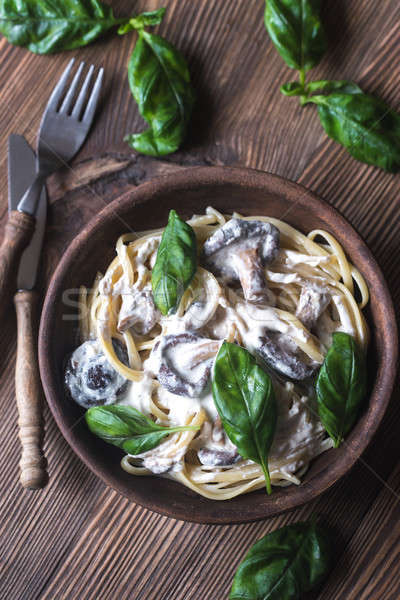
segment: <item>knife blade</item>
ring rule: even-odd
[[[36,159],[35,154],[23,136],[12,134],[9,137],[8,158],[9,156],[8,169],[9,194],[8,198],[9,204],[9,211],[16,210],[19,202],[24,193],[28,189],[35,177],[36,171]],[[20,260],[17,278],[17,289],[31,290],[35,286],[45,230],[47,213],[47,195],[45,185],[42,190],[36,216],[36,224],[35,231],[30,243],[23,253]]]
[[[43,188],[36,216],[36,228],[29,244],[21,256],[17,274],[17,286],[19,290],[14,297],[17,319],[17,356],[15,374],[15,391],[19,417],[18,422],[20,439],[22,448],[20,464],[20,480],[23,487],[33,489],[43,488],[47,481],[46,462],[41,446],[43,439],[44,430],[42,414],[42,405],[43,395],[38,368],[37,347],[37,307],[38,294],[33,290],[36,280],[45,228],[47,208],[47,197],[45,188]],[[35,178],[36,168],[35,154],[22,136],[11,135],[9,139],[9,167],[8,171],[9,183],[9,207],[10,215],[22,214],[15,210],[19,200]],[[16,256],[14,273],[18,264]],[[15,291],[15,279],[12,283]]]

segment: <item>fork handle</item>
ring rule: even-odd
[[[23,251],[31,239],[35,228],[35,218],[25,213],[17,211],[10,211],[8,221],[5,227],[5,235],[0,250],[0,311],[3,315],[11,300],[12,296],[16,289],[17,285],[16,281],[19,262]]]
[[[37,320],[38,296],[35,291],[19,291],[14,297],[17,319],[18,336],[17,341],[17,355],[15,379],[15,385],[17,405],[19,416],[19,433],[22,449],[20,464],[20,481],[23,487],[33,489],[43,488],[47,482],[46,461],[41,448],[44,432],[42,413],[43,396],[38,368],[37,347]]]

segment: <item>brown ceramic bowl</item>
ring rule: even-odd
[[[91,470],[107,484],[135,502],[152,510],[174,518],[205,523],[229,523],[249,521],[273,516],[283,511],[297,507],[315,498],[348,472],[371,440],[383,416],[389,400],[396,372],[397,336],[393,305],[382,273],[364,242],[339,213],[301,186],[271,174],[245,169],[199,167],[163,177],[132,189],[131,194],[113,202],[91,221],[69,246],[53,277],[46,296],[41,322],[39,344],[40,370],[47,401],[62,433],[72,448]],[[197,495],[178,483],[157,477],[133,477],[120,468],[121,452],[92,435],[85,426],[81,409],[64,397],[62,375],[64,357],[74,348],[74,323],[64,317],[74,311],[62,302],[63,291],[83,284],[90,286],[98,270],[103,271],[114,256],[116,238],[131,229],[138,231],[165,226],[170,208],[175,208],[181,216],[188,218],[194,213],[202,213],[209,204],[226,213],[237,211],[247,215],[267,215],[280,218],[306,233],[315,228],[322,228],[332,233],[344,247],[351,260],[363,274],[369,286],[371,299],[367,316],[372,334],[369,356],[370,366],[369,396],[363,414],[342,447],[330,450],[313,461],[301,485],[274,489],[271,497],[261,490],[226,501],[212,501]]]

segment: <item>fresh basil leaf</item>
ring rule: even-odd
[[[316,388],[319,415],[323,425],[334,442],[335,447],[338,447],[353,426],[358,416],[361,404],[366,394],[366,377],[365,357],[352,336],[342,332],[335,332],[333,336],[333,342],[326,356],[318,376]]]
[[[326,49],[327,45],[325,34],[320,19],[321,0],[266,0],[264,20],[266,28],[274,45],[281,56],[290,67],[304,72],[314,67],[321,59]]]
[[[301,83],[294,81],[282,85],[280,88],[281,93],[287,96],[305,96],[306,92],[304,87]]]
[[[325,93],[339,92],[349,94],[361,94],[363,93],[361,89],[358,85],[353,82],[345,80],[320,80],[318,81],[312,81],[307,83],[306,90],[307,94],[311,94],[317,92],[327,92]]]
[[[108,405],[104,406],[92,407],[86,411],[85,416],[87,424],[91,432],[105,441],[122,449],[126,452],[133,455],[137,455],[150,450],[160,444],[165,437],[176,432],[198,430],[199,426],[169,427],[164,427],[157,424],[134,408],[129,406],[119,405]]]
[[[353,157],[365,163],[377,166],[389,172],[397,172],[400,168],[400,115],[389,108],[380,100],[372,96],[361,93],[345,93],[335,92],[328,95],[317,95],[309,97],[306,101],[318,104],[318,111],[321,123],[326,132],[330,137],[344,146]]]
[[[223,342],[215,361],[212,384],[213,398],[225,431],[231,441],[235,444],[240,455],[261,465],[265,476],[267,492],[271,494],[271,486],[267,458],[273,439],[276,427],[277,415],[277,408],[271,380],[267,373],[257,364],[253,356],[245,349],[234,344]]]
[[[281,528],[267,535],[254,544],[240,565],[235,575],[229,598],[233,600],[300,600],[303,595],[322,582],[331,569],[333,553],[330,532],[317,523],[312,522],[301,522]]]
[[[129,32],[129,31],[142,29],[147,26],[154,26],[160,24],[165,14],[166,8],[162,7],[162,8],[150,12],[146,12],[142,13],[136,17],[129,20],[129,22],[121,25],[117,32],[121,35]]]
[[[174,210],[170,210],[168,223],[164,231],[158,250],[155,264],[152,271],[152,287],[155,304],[164,315],[176,311],[183,294],[195,275],[197,267],[197,241],[194,231],[191,226],[181,219]]]
[[[90,43],[114,26],[127,21],[127,19],[116,19],[110,6],[98,0],[0,0],[0,31],[12,44],[25,47],[34,53],[47,54],[76,48]]]
[[[128,75],[131,91],[138,105],[140,113],[150,126],[142,133],[126,135],[125,139],[138,153],[154,156],[162,156],[176,151],[183,142],[195,99],[194,91],[190,82],[190,76],[186,61],[180,52],[160,36],[149,33],[139,28],[139,37],[129,63],[128,70]]]

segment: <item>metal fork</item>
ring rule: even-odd
[[[39,130],[37,149],[37,174],[35,180],[19,202],[17,209],[10,211],[4,237],[0,250],[0,316],[3,315],[10,302],[17,285],[16,277],[22,253],[32,238],[36,221],[35,217],[42,189],[48,176],[69,162],[81,147],[88,133],[93,120],[101,89],[104,71],[101,67],[90,94],[89,89],[95,66],[91,65],[77,95],[84,63],[81,63],[68,89],[67,82],[75,61],[72,59],[64,71],[53,92],[46,107]]]
[[[85,140],[93,120],[102,85],[104,70],[100,69],[91,93],[88,99],[88,90],[95,66],[91,65],[74,104],[73,104],[84,65],[82,61],[61,104],[61,100],[64,95],[67,81],[75,61],[73,58],[63,73],[50,98],[43,116],[39,131],[37,150],[37,176],[18,204],[18,210],[33,216],[36,212],[41,190],[45,181],[48,176],[69,162],[76,154]],[[83,113],[85,103],[86,107]]]

